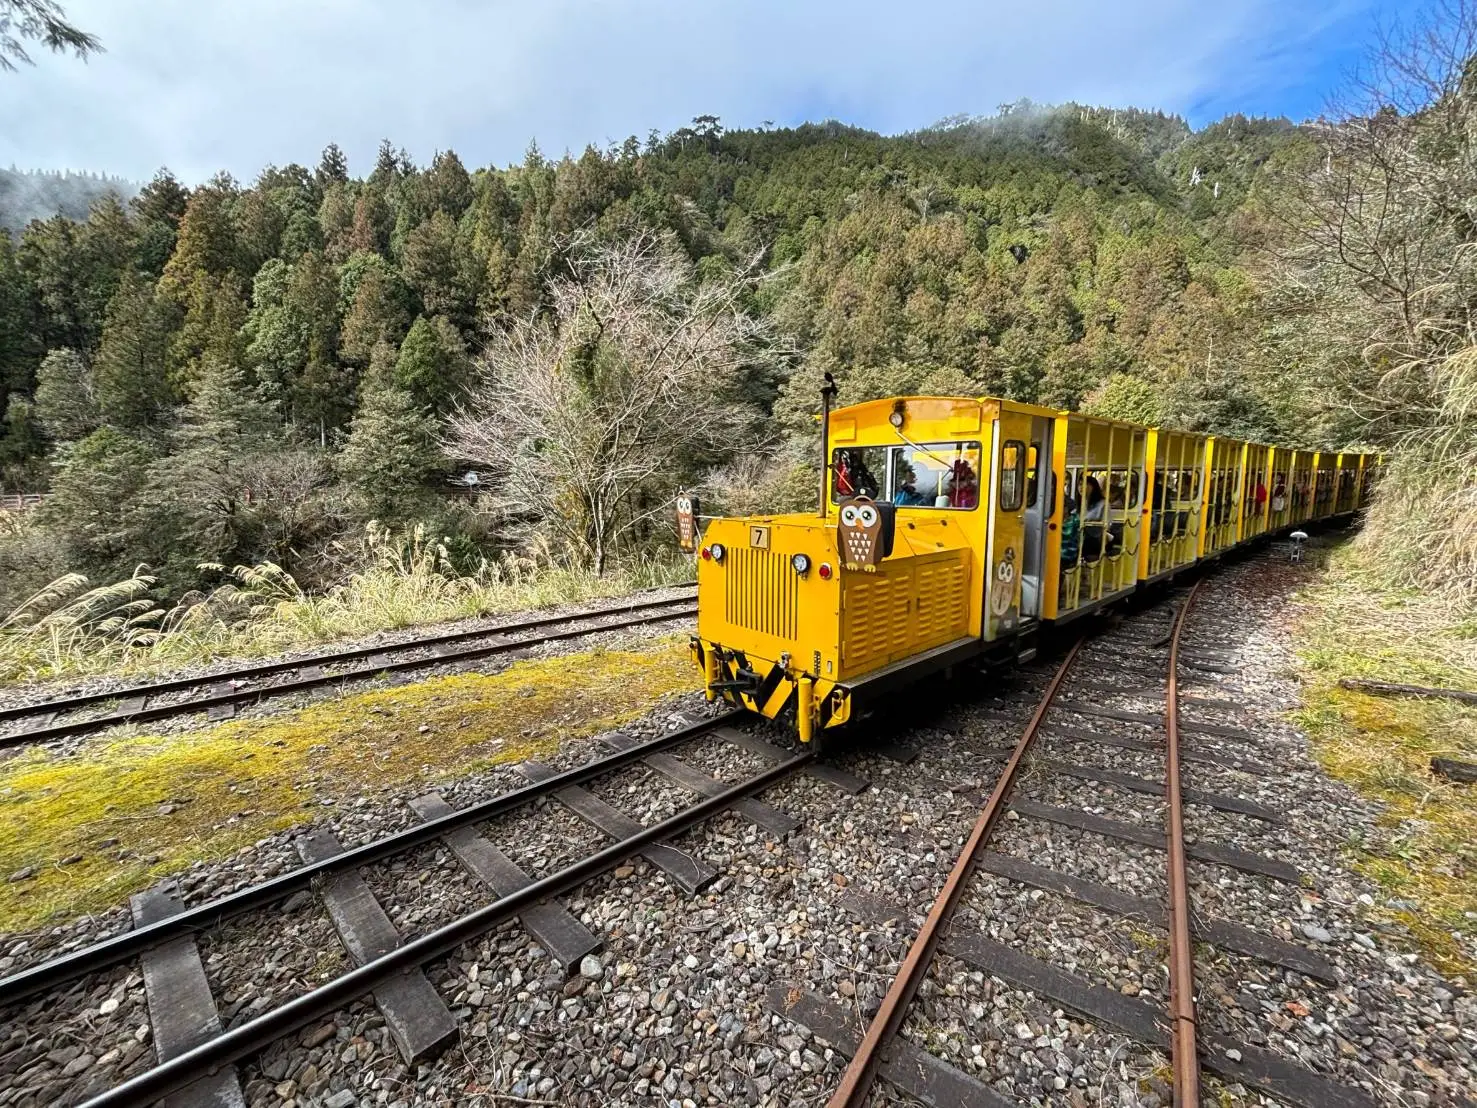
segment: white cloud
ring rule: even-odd
[[[224,168],[249,181],[265,163],[313,162],[331,139],[347,149],[354,172],[366,172],[379,139],[388,136],[425,162],[435,149],[453,147],[470,166],[515,161],[534,137],[549,154],[679,126],[702,111],[718,114],[731,126],[832,117],[886,132],[916,128],[956,112],[985,112],[1019,96],[1180,110],[1297,83],[1297,45],[1349,30],[1371,0],[1238,0],[1211,6],[1200,0],[1037,0],[1007,3],[997,0],[521,0],[66,0],[70,18],[102,38],[108,52],[87,63],[41,54],[36,68],[0,78],[7,124],[0,136],[0,164],[109,171],[143,180],[163,163],[191,182]]]

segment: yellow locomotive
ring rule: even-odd
[[[689,513],[682,535],[698,551],[698,629],[691,646],[711,700],[720,698],[770,718],[791,716],[802,742],[850,720],[865,703],[934,672],[969,661],[1029,658],[1039,628],[1072,620],[1256,537],[1355,511],[1367,501],[1379,461],[1372,455],[1298,451],[1063,412],[1001,399],[907,396],[822,411],[822,444],[827,463],[816,513],[713,519],[701,530]]]

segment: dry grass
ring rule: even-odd
[[[1438,965],[1449,972],[1472,973],[1477,967],[1477,848],[1471,829],[1477,822],[1477,787],[1454,784],[1429,772],[1433,756],[1477,761],[1477,708],[1452,701],[1386,698],[1338,688],[1339,677],[1358,676],[1409,684],[1477,689],[1477,610],[1458,595],[1392,588],[1386,567],[1370,556],[1368,543],[1340,551],[1322,580],[1299,597],[1306,705],[1298,720],[1313,740],[1318,759],[1330,773],[1384,806],[1384,835],[1376,842],[1354,844],[1356,867],[1377,882],[1398,903],[1390,912],[1414,933]]]
[[[122,581],[94,588],[81,574],[69,574],[53,582],[0,621],[0,681],[25,681],[94,673],[145,673],[229,657],[254,657],[390,630],[623,595],[643,587],[691,580],[691,558],[639,561],[602,576],[556,564],[546,556],[508,556],[483,564],[474,575],[460,575],[452,569],[446,550],[419,531],[397,536],[372,525],[360,560],[367,567],[323,594],[308,594],[278,565],[203,567],[225,577],[225,582],[208,593],[192,593],[167,609],[153,601],[154,578],[142,572]]]
[[[701,687],[683,638],[672,636],[638,652],[594,651],[520,663],[494,675],[464,674],[338,698],[283,716],[235,721],[188,733],[101,738],[76,756],[60,757],[40,750],[0,765],[0,879],[29,866],[38,872],[29,880],[0,884],[0,931],[20,930],[110,907],[126,896],[198,861],[217,861],[271,833],[324,816],[323,800],[375,800],[422,790],[477,768],[526,758],[639,717],[669,696]]]

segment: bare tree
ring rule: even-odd
[[[759,416],[741,395],[740,384],[755,366],[773,358],[778,345],[768,326],[744,310],[744,298],[756,278],[757,260],[734,275],[699,282],[692,266],[670,238],[646,231],[619,243],[603,244],[584,232],[564,246],[569,275],[550,282],[547,309],[494,336],[484,353],[480,381],[449,423],[445,450],[484,467],[496,491],[488,502],[509,528],[546,534],[578,561],[604,574],[614,553],[653,518],[670,511],[670,495],[684,477],[744,450],[754,439]]]
[[[91,54],[101,52],[103,48],[96,37],[67,22],[65,12],[54,0],[0,0],[0,71],[17,72],[17,63],[30,65],[34,64],[23,44],[23,40],[37,41],[54,52],[73,51],[76,56],[85,60]]]
[[[1285,232],[1273,260],[1274,305],[1297,320],[1309,356],[1324,369],[1319,385],[1343,384],[1345,401],[1366,423],[1370,437],[1388,442],[1426,426],[1443,402],[1441,363],[1477,337],[1477,146],[1472,137],[1477,118],[1477,87],[1467,73],[1477,38],[1477,1],[1440,0],[1424,20],[1386,32],[1341,116],[1316,125],[1317,158],[1287,183],[1287,200],[1278,211]]]
[[[1285,387],[1302,387],[1308,405],[1322,408],[1345,435],[1351,432],[1398,450],[1387,484],[1400,490],[1387,526],[1371,528],[1372,534],[1407,535],[1390,566],[1398,577],[1427,586],[1477,576],[1477,0],[1436,0],[1420,17],[1388,29],[1356,84],[1352,101],[1315,127],[1316,155],[1286,183],[1286,201],[1277,208],[1284,232],[1270,264],[1274,370]]]

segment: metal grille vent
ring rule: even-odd
[[[728,578],[726,594],[726,615],[729,623],[759,633],[783,639],[794,639],[797,627],[799,579],[785,555],[757,549],[731,549],[729,553]]]

